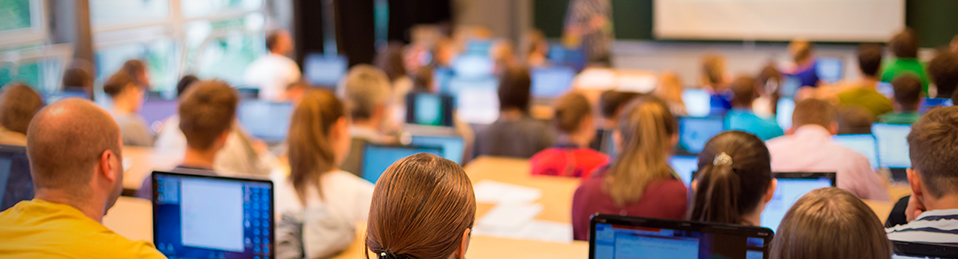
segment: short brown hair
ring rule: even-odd
[[[553,120],[558,130],[565,133],[571,134],[577,132],[583,120],[592,115],[592,108],[587,98],[583,95],[579,93],[570,93],[561,97],[556,101],[555,108],[555,114]]]
[[[756,97],[756,80],[749,76],[739,76],[732,82],[731,86],[731,90],[735,96],[732,99],[732,105],[737,107],[742,106],[747,107],[751,107],[753,102]]]
[[[142,60],[136,59],[132,59],[127,61],[122,65],[121,70],[126,73],[135,80],[138,85],[142,87],[147,87],[146,82],[142,82],[139,75],[145,75],[147,72],[147,68],[145,64]]]
[[[793,113],[792,122],[793,128],[796,128],[807,125],[818,125],[827,128],[829,128],[834,121],[836,116],[836,112],[834,106],[827,102],[822,100],[811,98],[810,98],[797,102]]]
[[[622,109],[624,107],[633,100],[640,96],[640,94],[632,92],[624,92],[612,90],[609,90],[602,93],[599,98],[599,102],[600,112],[603,117],[607,119],[614,119]]]
[[[947,194],[958,194],[958,173],[954,170],[958,162],[958,139],[958,107],[953,106],[933,109],[922,117],[913,125],[910,133],[907,138],[912,166],[921,176],[922,183],[926,186],[930,195],[939,198]]]
[[[888,44],[889,47],[895,56],[899,58],[917,58],[918,50],[919,46],[918,41],[915,34],[913,30],[907,27],[906,29],[893,36],[889,41]]]
[[[185,94],[177,109],[180,118],[179,127],[186,138],[188,147],[201,150],[209,149],[222,134],[232,129],[239,100],[236,91],[223,81],[201,81],[193,84]]]
[[[841,108],[838,113],[837,119],[839,128],[837,134],[840,135],[863,134],[872,134],[871,128],[876,116],[866,109],[859,106],[849,105]]]
[[[40,95],[33,89],[25,84],[18,82],[13,82],[3,87],[2,96],[0,96],[0,125],[8,130],[24,134],[26,134],[29,125],[34,116],[43,106],[44,102]]]
[[[273,30],[268,33],[265,39],[265,44],[268,50],[272,51],[275,47],[278,42],[280,37],[282,33],[288,33],[287,31],[280,29],[276,29],[278,30]]]
[[[62,81],[62,87],[93,87],[94,80],[90,72],[84,69],[77,67],[73,67],[65,70],[63,74]]]
[[[528,68],[517,66],[507,67],[500,77],[499,82],[498,94],[500,105],[500,110],[517,109],[528,113],[531,96],[531,78]]]
[[[717,88],[721,87],[717,84],[722,84],[724,79],[726,68],[726,64],[725,57],[717,54],[707,54],[702,57],[702,70],[704,77],[707,81],[713,88]]]
[[[894,101],[898,103],[905,111],[917,111],[920,103],[922,90],[922,81],[918,78],[909,74],[903,74],[894,79],[891,83],[893,87],[894,95]]]
[[[115,97],[125,91],[129,87],[139,87],[139,86],[135,79],[127,73],[121,71],[114,74],[107,79],[103,86],[103,91],[111,97]]]
[[[878,75],[881,65],[883,57],[882,48],[879,44],[861,44],[858,48],[858,63],[860,70],[864,75],[873,77]]]
[[[947,52],[943,51],[934,57],[927,65],[927,69],[930,79],[933,81],[937,88],[937,93],[939,97],[950,97],[958,86],[958,53]]]
[[[812,54],[813,44],[805,39],[795,39],[790,43],[788,47],[791,54],[794,62],[799,62],[811,58]]]
[[[810,192],[796,201],[784,216],[771,245],[771,259],[833,259],[856,258],[892,258],[892,248],[881,222],[874,212],[855,195],[837,188],[822,188]]]

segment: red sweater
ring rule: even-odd
[[[533,175],[545,175],[575,177],[588,178],[595,170],[609,162],[609,157],[602,153],[588,148],[568,147],[555,147],[541,151],[533,156],[530,161]]]
[[[616,206],[611,197],[602,191],[602,186],[607,170],[603,169],[584,181],[575,192],[572,205],[572,222],[575,240],[589,240],[590,222],[590,217],[596,213],[617,215],[682,220],[685,218],[687,208],[688,190],[682,181],[672,178],[654,181],[648,184],[640,200],[629,203],[622,207]]]

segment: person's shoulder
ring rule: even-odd
[[[112,236],[109,237],[109,243],[93,246],[91,247],[98,247],[95,254],[102,255],[106,255],[105,258],[131,258],[152,259],[167,258],[155,248],[153,244],[145,241],[133,241],[112,232]]]
[[[360,191],[371,190],[374,188],[374,184],[349,172],[342,170],[336,170],[325,175],[324,180],[327,180],[329,184],[337,185],[343,188],[348,188]]]

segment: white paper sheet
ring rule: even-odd
[[[527,187],[487,180],[483,180],[478,183],[474,184],[474,190],[477,202],[484,203],[494,203],[498,204],[505,203],[530,203],[539,199],[542,195],[541,190]]]

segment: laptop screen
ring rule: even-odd
[[[462,160],[464,156],[465,145],[463,139],[457,136],[413,136],[412,138],[411,145],[429,147],[438,147],[442,149],[442,157],[462,165]]]
[[[697,157],[693,156],[674,156],[670,158],[669,163],[673,170],[680,176],[682,181],[687,185],[685,186],[690,186],[693,179],[693,174],[698,168],[698,161]]]
[[[456,93],[456,110],[457,118],[464,122],[472,124],[490,124],[494,122],[498,119],[499,112],[498,91],[498,79],[492,77],[482,79],[474,80],[455,78],[450,82],[450,90]]]
[[[575,77],[575,71],[567,67],[552,67],[548,68],[538,68],[531,71],[531,93],[533,97],[545,99],[554,99],[559,97],[563,94],[568,91],[572,84]]]
[[[24,147],[0,145],[0,211],[4,211],[21,201],[33,199],[34,194],[32,178],[30,174],[29,162]]]
[[[695,222],[602,215],[596,215],[592,221],[590,248],[590,259],[637,258],[667,259],[680,258],[718,258],[741,259],[762,259],[767,257],[773,231],[764,228]]]
[[[429,153],[439,156],[443,156],[442,147],[410,146],[391,146],[367,144],[364,149],[362,159],[361,174],[363,178],[372,183],[376,183],[378,179],[387,168],[397,161],[408,156],[420,153]]]
[[[724,130],[724,120],[721,118],[701,118],[681,117],[679,120],[679,126],[680,136],[677,152],[683,154],[689,154],[696,155],[702,151],[707,141]]]
[[[290,103],[277,103],[259,100],[243,100],[240,105],[237,114],[238,119],[242,126],[253,136],[268,142],[280,142],[284,140],[289,130],[290,121],[294,106]]]
[[[451,67],[457,77],[460,77],[472,79],[488,77],[493,75],[495,66],[493,60],[488,57],[488,55],[472,54],[465,54],[457,57],[452,62]]]
[[[769,228],[773,230],[777,230],[780,223],[786,213],[797,200],[807,193],[815,189],[832,187],[836,186],[836,173],[773,173],[778,182],[773,198],[766,206],[761,219],[761,226]]]
[[[303,69],[305,78],[313,85],[336,88],[343,76],[347,73],[348,63],[344,57],[340,56],[333,56],[331,57],[316,53],[312,53],[307,55],[304,59]]]
[[[877,143],[875,137],[869,134],[861,134],[859,135],[839,135],[833,137],[833,142],[837,144],[853,150],[868,158],[870,164],[873,170],[879,170],[879,162],[877,152]]]
[[[793,113],[796,105],[793,99],[789,98],[780,98],[777,104],[776,113],[776,121],[781,128],[786,131],[791,128]]]
[[[158,250],[170,258],[239,258],[248,259],[273,257],[274,252],[273,201],[272,181],[209,176],[204,176],[159,172],[153,172],[153,210],[154,242]]]
[[[784,75],[785,77],[779,90],[779,93],[784,97],[792,97],[797,93],[798,89],[802,87],[802,83],[800,79],[794,76],[790,75]]]
[[[815,67],[816,73],[820,79],[828,83],[835,83],[839,81],[843,78],[844,68],[842,60],[838,58],[817,58]]]
[[[406,123],[428,126],[453,126],[453,97],[446,95],[423,93],[410,93],[407,97],[407,104]]]
[[[876,123],[872,127],[872,132],[877,140],[878,150],[878,157],[880,168],[889,168],[893,169],[902,168],[910,168],[911,166],[907,137],[911,129],[911,125],[901,125]]]
[[[919,112],[922,114],[926,113],[929,109],[940,107],[948,107],[953,105],[953,101],[951,99],[939,98],[929,98],[925,97],[927,98],[923,98]]]
[[[685,104],[688,115],[692,117],[704,117],[708,116],[711,112],[711,101],[710,95],[707,91],[700,89],[687,89],[683,91],[682,96],[683,103]]]

